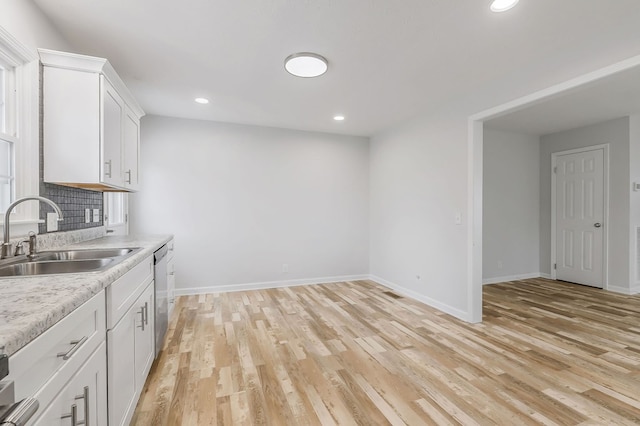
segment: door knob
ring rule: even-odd
[[[600,223],[596,223],[595,222],[594,227],[599,228],[603,225]]]

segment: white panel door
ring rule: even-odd
[[[604,149],[594,150],[556,156],[556,163],[556,279],[602,288],[604,284],[604,222]]]

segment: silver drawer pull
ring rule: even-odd
[[[78,425],[77,420],[77,406],[78,405],[74,404],[71,407],[71,413],[67,414],[61,416],[61,419],[71,418],[71,424],[72,426],[76,426]]]
[[[127,176],[126,183],[131,184],[131,173],[132,173],[130,169],[125,173]]]
[[[148,325],[148,316],[149,318],[148,311],[148,302],[145,302],[145,304],[144,309],[145,313],[144,317],[145,325]]]
[[[144,307],[141,307],[140,311],[137,313],[141,314],[141,324],[137,327],[140,328],[141,328],[143,332],[145,328],[145,311]]]
[[[110,178],[112,177],[112,162],[113,161],[109,160],[105,162],[105,169],[104,173],[105,177]],[[106,170],[106,166],[108,166],[108,173]]]
[[[90,419],[89,421],[90,416],[89,414],[90,410],[89,387],[85,385],[84,389],[83,394],[75,397],[75,400],[84,399],[84,413],[85,419],[82,421],[77,421],[76,424],[79,425],[90,426]]]
[[[82,339],[78,340],[71,341],[70,344],[73,345],[67,352],[58,353],[56,357],[62,357],[65,361],[72,357],[77,350],[87,341],[88,337],[84,336]]]
[[[24,426],[32,417],[37,411],[39,407],[39,402],[35,399],[31,398],[27,398],[14,405],[5,415],[5,416],[2,420],[2,424],[6,424],[18,426]]]

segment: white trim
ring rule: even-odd
[[[515,275],[505,276],[483,279],[483,285],[486,285],[507,282],[512,281],[516,281],[528,279],[539,278],[543,277],[543,274],[539,272],[535,272],[537,273],[521,274]]]
[[[0,52],[0,57],[14,66],[18,66],[22,64],[38,60],[38,58],[33,52],[20,42],[10,33],[2,27],[0,25],[0,40],[4,46],[5,46],[10,50]]]
[[[550,274],[544,273],[541,272],[540,274],[540,278],[550,279],[550,280],[552,279]]]
[[[601,150],[603,151],[603,209],[603,219],[604,225],[602,228],[603,232],[602,285],[602,289],[608,289],[608,258],[609,246],[608,242],[609,236],[609,166],[610,147],[608,143],[562,151],[553,152],[551,156],[551,259],[551,279],[557,279],[557,270],[552,266],[557,263],[557,252],[556,197],[557,173],[553,172],[557,166],[557,157],[561,156]]]
[[[467,231],[467,256],[469,260],[467,275],[468,285],[467,313],[469,322],[478,323],[482,321],[482,270],[483,254],[482,250],[483,232],[483,129],[483,123],[476,121],[468,121],[468,165],[470,169],[468,175],[468,198],[467,202],[468,208],[469,225]]]
[[[22,44],[9,33],[0,26],[0,56],[14,67],[15,77],[15,88],[18,95],[16,99],[16,112],[19,126],[16,130],[18,141],[14,142],[15,150],[15,199],[39,194],[39,65],[38,56]],[[39,204],[29,203],[17,206],[13,213],[14,222],[39,219]],[[17,229],[13,233],[22,232],[22,228]]]
[[[389,288],[402,295],[407,296],[457,318],[467,322],[471,322],[471,318],[468,312],[461,310],[428,297],[421,294],[388,281],[376,276],[371,275],[369,279],[385,287]]]
[[[552,86],[525,96],[475,114],[469,117],[469,121],[478,121],[483,122],[510,113],[523,109],[554,98],[573,90],[581,89],[602,79],[634,68],[640,66],[640,55],[638,55],[603,68],[590,72],[578,77]]]
[[[630,287],[625,287],[609,285],[606,289],[608,291],[628,295],[632,295],[639,294],[640,292],[640,286],[636,286],[629,288]]]
[[[473,228],[468,233],[467,239],[468,252],[467,267],[470,272],[468,276],[467,289],[469,296],[469,316],[474,320],[481,319],[482,301],[482,294],[479,295],[480,302],[478,306],[476,293],[482,281],[482,267],[477,265],[479,256],[481,266],[482,248],[482,209],[476,206],[482,206],[482,148],[482,132],[477,129],[482,129],[484,121],[504,115],[564,94],[569,91],[577,90],[606,77],[640,66],[640,55],[627,59],[567,81],[485,110],[470,116],[468,120],[468,155],[473,158],[468,160],[468,174],[471,178],[468,183],[469,227]],[[479,308],[480,313],[476,312]]]
[[[183,288],[176,288],[174,294],[177,296],[216,293],[270,289],[330,283],[349,281],[364,280],[370,279],[370,275],[350,275],[346,276],[341,276],[301,279],[281,281],[261,282],[224,285],[205,287]]]

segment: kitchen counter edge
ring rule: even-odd
[[[149,256],[156,250],[171,240],[174,235],[137,236],[109,236],[70,245],[62,248],[75,248],[79,249],[141,247],[140,251],[114,266],[103,271],[77,274],[64,274],[34,277],[0,278],[0,354],[13,355],[77,308],[104,289]]]

